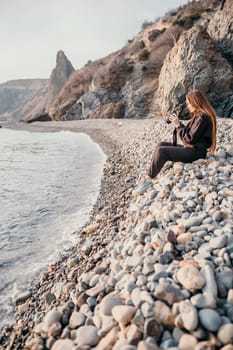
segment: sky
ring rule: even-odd
[[[56,64],[56,55],[59,50],[63,50],[75,69],[81,68],[87,61],[101,58],[121,48],[141,30],[142,24],[146,21],[154,21],[169,11],[187,3],[189,0],[0,0],[0,84],[13,79],[44,78],[49,78],[52,70]]]

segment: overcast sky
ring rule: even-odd
[[[58,50],[62,49],[75,68],[80,68],[89,60],[95,60],[121,48],[125,43],[139,32],[144,21],[152,21],[162,16],[168,11],[188,2],[188,0],[0,0],[0,83],[15,79],[32,78],[49,78],[50,74],[56,63],[56,54]]]

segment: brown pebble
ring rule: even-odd
[[[77,304],[80,308],[83,304],[85,304],[88,297],[89,296],[84,293],[81,293],[79,297],[77,299]]]
[[[147,319],[145,322],[144,327],[145,334],[148,336],[155,337],[155,338],[157,341],[160,337],[162,333],[163,328],[162,327],[156,320],[157,319],[152,318],[151,319]]]
[[[172,243],[176,243],[176,237],[175,233],[171,230],[170,229],[168,233],[167,234],[167,238],[166,236],[167,241]]]
[[[49,337],[55,337],[61,334],[62,327],[60,323],[58,322],[54,323],[49,329],[48,334]]]
[[[142,338],[142,332],[135,324],[131,324],[128,328],[126,336],[127,338],[128,343],[132,345],[137,345],[138,343]]]

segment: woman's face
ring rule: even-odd
[[[195,109],[191,103],[186,99],[186,102],[187,108],[189,111],[191,113],[195,112]]]

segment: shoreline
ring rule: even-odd
[[[165,165],[157,182],[148,185],[144,179],[146,168],[155,144],[161,140],[171,138],[171,129],[161,120],[98,120],[74,122],[59,122],[55,130],[66,128],[87,133],[93,141],[98,143],[107,156],[99,195],[90,217],[89,224],[80,231],[80,244],[74,247],[71,253],[49,268],[32,291],[32,296],[17,307],[16,325],[9,329],[5,329],[2,338],[2,343],[12,349],[20,349],[27,344],[26,349],[35,349],[43,344],[45,338],[47,349],[73,349],[73,345],[85,343],[84,349],[120,349],[124,346],[130,346],[134,349],[156,349],[169,339],[174,348],[182,348],[182,342],[191,342],[196,345],[203,342],[214,349],[223,349],[220,344],[227,344],[215,330],[208,329],[208,318],[213,324],[218,323],[218,329],[232,323],[231,318],[220,306],[230,300],[233,289],[233,278],[224,291],[219,286],[213,297],[209,296],[219,285],[219,278],[232,271],[231,260],[233,258],[232,215],[229,211],[232,182],[229,176],[233,163],[232,139],[230,131],[233,127],[233,120],[218,121],[219,127],[218,143],[219,148],[217,157],[184,165],[180,163]],[[111,316],[103,310],[103,302],[107,298],[119,309],[118,314],[127,313],[127,323],[116,315]],[[196,291],[187,282],[192,284],[187,275],[184,281],[179,270],[193,268],[200,285]],[[79,330],[85,331],[95,333],[90,335],[97,348],[80,338]],[[198,295],[206,299],[202,307],[198,301],[191,300]],[[224,200],[218,203],[216,197],[211,194],[217,191]],[[197,333],[198,329],[205,333],[202,339]],[[209,250],[205,246],[209,242],[214,247]],[[49,325],[48,318],[53,316],[53,324]],[[209,314],[209,308],[215,312],[214,316]],[[174,329],[178,329],[177,334],[173,335]],[[212,167],[215,163],[219,171]],[[223,252],[223,243],[227,246]],[[116,296],[122,300],[116,302]],[[200,311],[208,314],[203,316]],[[212,339],[209,334],[214,332]],[[58,311],[60,316],[56,319]]]
[[[60,122],[36,123],[28,125],[19,125],[8,128],[10,129],[34,132],[52,132],[67,131],[85,133],[91,138],[93,142],[98,144],[102,151],[106,156],[106,160],[103,171],[101,182],[100,191],[98,195],[97,200],[90,214],[87,224],[78,231],[73,233],[81,237],[82,235],[81,243],[75,245],[70,249],[68,253],[61,254],[61,258],[49,267],[47,271],[41,274],[40,277],[34,280],[34,284],[31,291],[24,291],[19,297],[18,309],[16,305],[16,321],[12,329],[12,326],[5,325],[2,327],[3,333],[11,334],[8,340],[8,344],[12,343],[12,332],[13,330],[13,339],[15,343],[15,337],[14,328],[20,320],[21,316],[25,309],[33,309],[28,312],[32,316],[35,310],[34,299],[37,300],[37,295],[46,292],[49,286],[45,286],[45,290],[42,290],[42,285],[50,274],[50,282],[54,279],[56,284],[56,273],[60,274],[59,270],[73,257],[89,235],[93,234],[94,229],[100,230],[100,224],[98,228],[91,223],[101,220],[97,218],[103,207],[109,207],[102,226],[108,227],[112,225],[113,229],[117,229],[117,222],[120,216],[116,212],[116,206],[110,203],[115,194],[116,189],[112,187],[112,176],[114,179],[117,172],[118,181],[122,177],[123,180],[127,175],[122,172],[120,163],[127,162],[127,159],[123,159],[119,152],[117,141],[112,139],[110,135],[106,135],[105,130],[110,127],[104,123],[104,127],[94,128],[89,126],[89,121],[82,127],[70,125],[66,122]],[[89,256],[87,256],[88,250],[83,253],[82,265],[85,265],[87,261],[87,267],[80,267],[80,274],[92,267],[88,265]],[[126,193],[130,183],[134,182],[133,177],[124,187],[124,181],[120,181],[123,189],[116,200],[127,195]],[[96,249],[103,247],[109,243],[100,241],[107,238],[101,233],[99,237],[97,232],[97,236]],[[118,125],[118,121],[110,122],[112,128]],[[33,320],[26,313],[27,322]],[[31,294],[36,297],[28,303],[31,298]],[[95,255],[95,250],[93,250],[91,255]],[[113,170],[113,175],[108,176]],[[108,161],[111,156],[112,160]],[[85,226],[87,231],[84,232]],[[1,332],[0,334],[0,342],[1,340]],[[75,122],[74,124],[79,124]],[[39,294],[38,289],[40,289]]]

